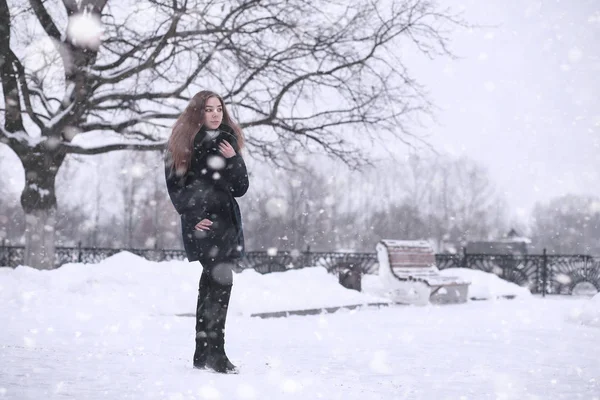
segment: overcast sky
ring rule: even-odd
[[[466,0],[461,3],[445,0],[452,8],[462,4],[465,21],[486,26],[469,31],[455,32],[451,46],[460,60],[437,59],[430,63],[421,58],[411,63],[414,75],[427,86],[431,98],[440,109],[436,114],[439,122],[422,130],[430,135],[429,140],[440,149],[456,154],[465,154],[487,166],[491,176],[505,194],[514,214],[529,213],[535,202],[568,193],[600,195],[600,0],[559,1],[503,0]]]

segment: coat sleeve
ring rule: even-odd
[[[216,147],[208,145],[207,147],[201,139],[196,145],[195,155],[197,153],[196,163],[199,174],[213,180],[214,185],[224,190],[231,192],[234,197],[241,197],[247,192],[249,185],[248,175],[245,163],[241,155],[237,153],[232,157],[228,159],[224,158]],[[220,162],[209,162],[210,157],[216,157],[225,161],[224,167]],[[232,142],[229,138],[221,140],[226,140],[233,145],[234,149],[237,148],[237,144]]]
[[[237,154],[236,155],[226,160],[226,165],[223,171],[223,178],[227,183],[229,189],[234,197],[242,197],[247,191],[249,187],[249,182],[248,175],[245,163],[241,155]]]
[[[172,166],[172,156],[168,151],[165,155],[165,164],[164,169],[165,173],[165,177],[168,194],[174,207],[178,214],[182,214],[185,210],[189,194],[186,190],[186,183],[187,173],[183,175],[179,176]]]
[[[201,189],[194,184],[195,180],[189,177],[190,172],[180,175],[176,173],[172,166],[172,157],[167,153],[165,157],[165,175],[167,190],[172,203],[178,214],[182,214],[189,211],[193,211],[197,215],[206,217],[208,215],[206,206],[202,201],[198,201],[196,194]]]

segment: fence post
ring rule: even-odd
[[[164,261],[165,257],[164,249],[160,249],[162,250],[158,251],[158,243],[156,240],[154,243],[153,249],[154,247],[154,256],[155,258],[158,252],[157,262],[158,261]]]
[[[82,261],[83,256],[82,253],[82,244],[80,240],[78,243],[78,263],[81,263]]]
[[[547,252],[546,248],[543,249],[542,262],[542,296],[545,297],[547,289],[547,277],[548,279],[547,270]]]
[[[305,261],[306,263],[307,264],[302,267],[308,267],[312,266],[312,262],[310,254],[310,245],[307,245]]]
[[[467,252],[466,247],[463,247],[463,256],[461,262],[462,269],[463,268],[468,268],[467,265],[468,265],[467,260]]]

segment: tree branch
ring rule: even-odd
[[[6,111],[4,119],[4,128],[1,133],[3,141],[13,144],[20,147],[20,142],[15,140],[10,134],[16,132],[25,132],[21,113],[22,113],[19,95],[17,76],[17,72],[13,58],[14,54],[10,48],[11,26],[10,12],[6,0],[0,0],[0,76]]]
[[[93,155],[111,152],[111,151],[124,150],[153,151],[163,151],[166,147],[166,142],[160,142],[162,143],[146,144],[135,143],[127,144],[113,144],[92,148],[85,148],[67,143],[62,143],[62,146],[66,152],[70,154]]]
[[[138,65],[112,75],[110,78],[96,77],[100,84],[111,84],[119,82],[137,74],[143,70],[153,67],[155,61],[167,44],[169,40],[176,31],[177,25],[183,15],[177,13],[172,19],[171,24],[155,48],[145,61]]]
[[[61,34],[51,17],[48,13],[43,4],[42,0],[28,0],[37,18],[45,31],[47,35],[59,42],[61,41]]]
[[[103,130],[119,132],[126,132],[126,129],[142,123],[148,123],[149,120],[156,119],[167,119],[171,120],[176,119],[179,115],[179,113],[146,113],[135,118],[131,118],[125,121],[115,123],[101,122],[88,123],[80,126],[81,133],[98,130]]]
[[[17,72],[18,79],[20,86],[20,92],[23,99],[26,109],[27,113],[33,122],[42,130],[44,126],[44,122],[38,117],[38,113],[34,112],[31,102],[29,88],[27,83],[25,69],[12,50],[10,50],[10,57],[12,60],[14,67]]]

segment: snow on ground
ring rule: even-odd
[[[581,324],[596,327],[600,327],[600,292],[591,299],[583,303],[581,307],[573,308],[569,316],[570,320]]]
[[[340,285],[337,277],[327,272],[325,268],[319,267],[314,267],[262,275],[253,270],[247,270],[237,275],[235,279],[236,289],[232,296],[232,302],[231,311],[246,315],[260,312],[287,311],[372,303],[389,302],[389,300],[376,294],[369,294],[347,289]]]
[[[448,276],[456,276],[470,282],[469,291],[469,298],[481,300],[484,299],[493,299],[503,297],[530,296],[530,290],[513,283],[503,280],[495,274],[487,273],[482,271],[462,268],[449,268],[440,271],[441,275]]]
[[[285,308],[297,309],[368,302],[379,298],[340,288],[336,278],[316,268],[264,275],[248,271],[236,275],[230,315],[227,324],[227,347],[230,358],[242,367],[239,375],[221,375],[191,369],[195,319],[174,314],[194,312],[200,268],[197,263],[178,262],[152,263],[125,252],[94,265],[71,264],[52,271],[39,271],[26,267],[0,269],[0,398],[17,399],[59,398],[90,399],[492,399],[600,399],[600,330],[594,322],[600,300],[566,296],[542,298],[525,295],[512,300],[481,301],[442,306],[396,306],[274,319],[249,318],[247,313]]]

